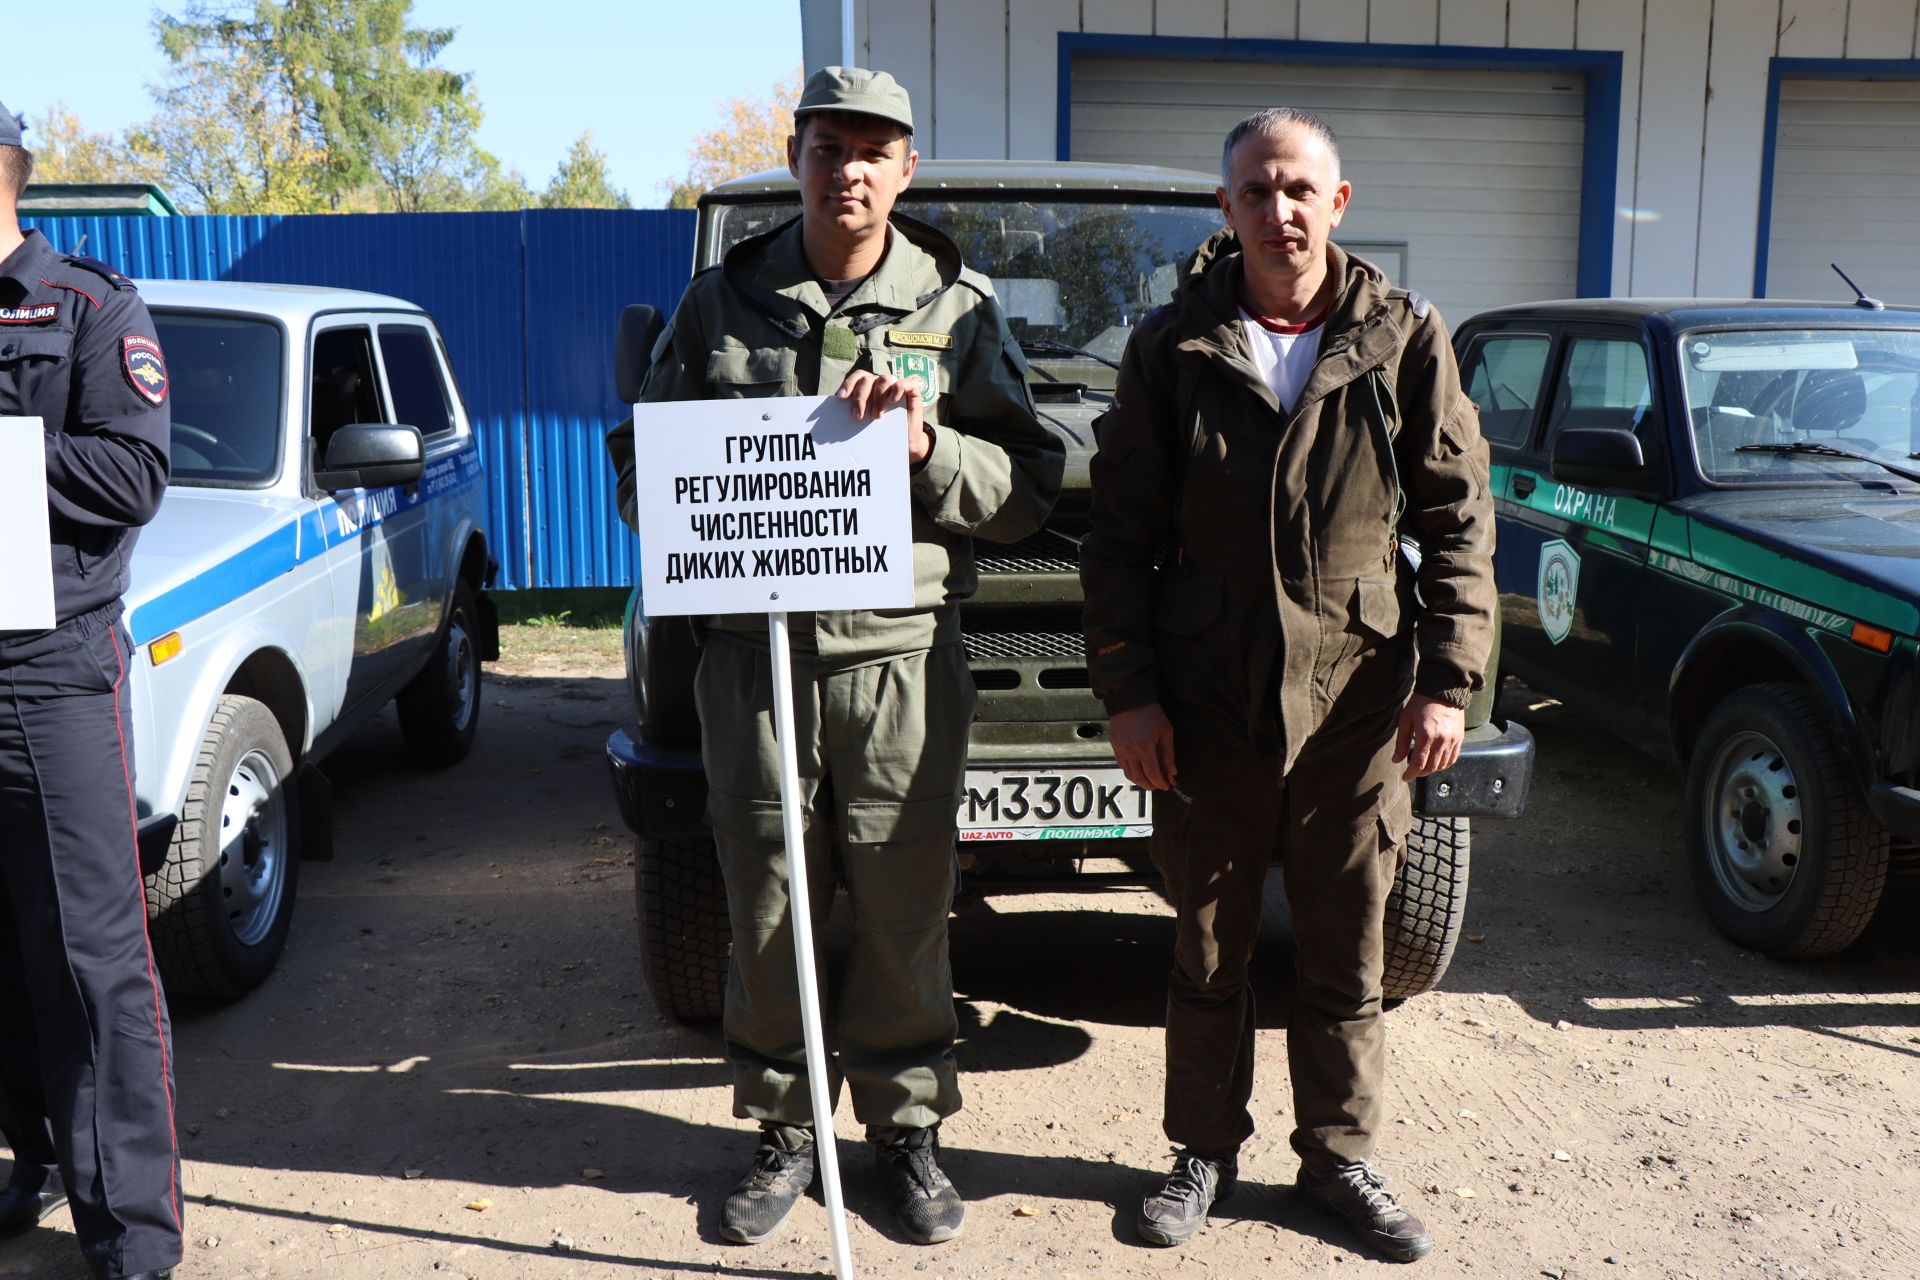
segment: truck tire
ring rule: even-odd
[[[1829,955],[1852,944],[1868,924],[1884,890],[1890,855],[1890,834],[1869,813],[1838,729],[1828,711],[1806,690],[1790,683],[1767,683],[1736,690],[1709,713],[1690,758],[1684,811],[1692,876],[1706,913],[1718,929],[1741,946],[1779,957]]]
[[[456,579],[448,614],[428,663],[400,692],[395,700],[404,740],[421,762],[433,767],[446,767],[466,758],[476,737],[481,707],[478,614],[472,590],[463,579]]]
[[[1470,819],[1462,817],[1418,817],[1409,834],[1396,881],[1388,899],[1385,914],[1383,994],[1387,1000],[1403,1000],[1434,989],[1444,977],[1461,934],[1466,911],[1471,845]]]
[[[285,946],[293,914],[299,867],[299,813],[292,759],[279,723],[261,701],[227,694],[219,700],[192,769],[183,810],[161,868],[145,880],[150,935],[158,967],[171,997],[189,1002],[228,1003],[258,986],[271,972]]]
[[[638,930],[644,976],[657,1007],[667,1015],[685,1023],[708,1021],[721,1017],[727,983],[731,943],[729,911],[714,844],[710,837],[669,838],[636,838],[635,883]]]

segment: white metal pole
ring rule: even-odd
[[[841,61],[843,66],[852,66],[857,64],[856,50],[854,36],[854,0],[842,0],[841,9]]]
[[[841,1191],[814,951],[794,725],[794,697],[787,613],[769,614],[776,736],[780,762],[780,789],[791,921],[797,964],[807,1071],[815,1125],[816,1149],[828,1213],[833,1256],[838,1280],[854,1280]]]

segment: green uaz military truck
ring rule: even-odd
[[[961,608],[966,650],[980,697],[957,824],[964,887],[985,892],[1152,884],[1150,796],[1123,777],[1106,742],[1106,715],[1089,690],[1079,623],[1078,542],[1085,528],[1094,421],[1109,403],[1121,355],[1136,322],[1171,297],[1183,261],[1221,224],[1213,176],[1167,169],[1058,162],[928,162],[922,162],[897,211],[933,225],[957,242],[967,265],[988,277],[1029,362],[1035,407],[1068,448],[1065,489],[1045,530],[1015,545],[975,541],[979,589]],[[629,607],[625,644],[635,723],[610,737],[608,755],[623,816],[636,836],[636,887],[643,965],[660,1008],[686,1021],[718,1017],[725,989],[729,938],[726,901],[704,815],[705,791],[691,691],[696,648],[684,618],[650,619],[638,589]],[[1446,971],[1465,913],[1471,816],[1516,816],[1525,802],[1533,745],[1525,729],[1493,722],[1491,688],[1469,710],[1468,747],[1454,770],[1418,783],[1414,802],[1419,816],[1389,909],[1386,994],[1401,999],[1432,988]],[[701,200],[695,267],[716,264],[732,245],[799,215],[795,182],[783,170],[730,181]],[[660,317],[637,306],[623,315],[618,368],[623,399],[636,400]]]

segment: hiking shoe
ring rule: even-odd
[[[937,1163],[939,1145],[937,1128],[895,1128],[888,1139],[874,1148],[890,1206],[903,1232],[916,1243],[931,1244],[950,1240],[959,1234],[966,1214],[962,1198]]]
[[[1384,1255],[1397,1261],[1413,1262],[1429,1254],[1434,1242],[1422,1222],[1385,1190],[1387,1180],[1364,1161],[1345,1165],[1326,1175],[1312,1175],[1302,1168],[1295,1184],[1296,1195],[1313,1206],[1345,1218],[1360,1237]]]
[[[1137,1231],[1144,1240],[1157,1245],[1169,1246],[1182,1243],[1199,1230],[1214,1202],[1227,1198],[1237,1184],[1237,1160],[1215,1161],[1182,1149],[1175,1152],[1174,1169],[1162,1188],[1143,1200],[1137,1223]]]
[[[722,1208],[721,1233],[727,1240],[751,1245],[767,1240],[780,1226],[815,1179],[817,1151],[814,1142],[806,1141],[790,1149],[776,1133],[763,1131],[751,1169],[729,1194]]]

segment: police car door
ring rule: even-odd
[[[1563,330],[1540,424],[1530,447],[1514,456],[1504,496],[1500,584],[1507,625],[1503,635],[1503,664],[1618,732],[1631,734],[1641,694],[1634,667],[1655,503],[1645,497],[1560,483],[1553,478],[1549,461],[1557,434],[1571,427],[1616,427],[1633,431],[1657,467],[1663,451],[1648,352],[1636,328],[1567,324]]]
[[[352,649],[342,711],[371,698],[384,701],[410,673],[410,667],[438,625],[437,599],[426,592],[423,510],[417,485],[372,489],[350,488],[322,497],[329,506],[329,566],[337,602],[352,602]],[[336,314],[316,320],[310,349],[309,468],[321,466],[332,432],[345,425],[395,421],[375,350],[375,316]]]

